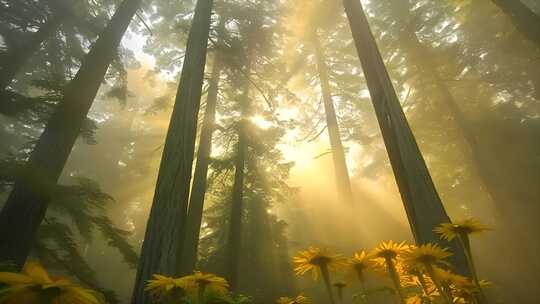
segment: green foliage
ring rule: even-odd
[[[538,50],[520,35],[507,16],[490,1],[391,1],[364,1],[371,28],[435,183],[449,213],[463,216],[486,214],[503,229],[495,242],[483,246],[518,261],[531,261],[532,267],[489,269],[522,298],[515,301],[527,302],[529,282],[537,282],[534,273],[539,273],[534,253],[538,251],[538,243],[526,239],[529,230],[538,230],[540,188],[535,185],[540,178],[540,130],[538,100],[540,93]],[[200,250],[200,266],[220,272],[226,241],[240,111],[238,102],[248,81],[251,107],[248,117],[262,117],[269,127],[263,128],[249,120],[249,150],[246,170],[244,224],[242,260],[267,276],[268,288],[292,286],[288,273],[286,223],[272,212],[285,203],[290,211],[298,189],[288,186],[288,174],[294,163],[286,163],[278,147],[294,133],[293,144],[318,141],[324,133],[324,109],[320,100],[319,83],[311,46],[288,25],[289,19],[305,23],[306,31],[317,28],[326,57],[334,103],[345,148],[355,145],[362,151],[348,150],[348,160],[353,158],[359,183],[386,180],[391,172],[355,49],[351,41],[349,26],[336,2],[324,1],[311,18],[307,6],[320,1],[234,1],[215,1],[209,49],[223,56],[225,64],[220,83],[217,129],[213,140],[214,152],[209,173],[207,200]],[[46,21],[60,15],[53,2],[66,4],[68,10],[62,16],[71,16],[28,62],[9,89],[0,93],[0,140],[5,157],[0,162],[0,193],[6,194],[16,178],[25,174],[23,165],[36,139],[63,96],[63,91],[119,1],[41,1],[0,1],[0,34],[4,43],[0,50],[0,68],[8,62],[10,52],[17,51]],[[116,99],[129,113],[148,112],[141,123],[138,116],[117,130],[100,133],[107,148],[92,147],[76,148],[78,155],[91,156],[86,164],[77,159],[66,176],[74,173],[91,176],[114,193],[140,187],[142,177],[151,176],[154,168],[150,165],[158,151],[162,134],[146,122],[160,117],[171,105],[177,88],[174,80],[153,103],[137,100],[141,105],[126,103],[133,96],[127,82],[129,69],[137,67],[132,51],[121,48],[106,77],[99,99]],[[137,256],[129,241],[131,234],[115,226],[115,201],[90,179],[67,177],[65,183],[54,188],[54,198],[34,253],[50,265],[75,275],[89,284],[98,285],[98,276],[84,260],[84,245],[101,239],[120,252],[125,262],[132,267],[136,266]],[[155,71],[173,80],[183,64],[186,40],[195,1],[157,1],[147,2],[139,14],[149,25],[152,35],[135,20],[132,31],[147,38],[143,50],[156,59]],[[81,131],[81,137],[88,144],[96,144],[97,128],[123,120],[123,112],[115,112],[106,123],[88,117]],[[136,190],[121,197],[122,203],[145,202],[150,198]],[[243,270],[256,300],[261,299],[254,274],[247,267]],[[296,108],[298,113],[286,120],[280,118],[280,109]],[[92,109],[99,115],[108,112],[113,102]],[[143,230],[145,219],[134,216],[134,229]],[[253,52],[251,72],[246,72],[246,56]],[[299,5],[299,18],[290,18],[292,6]],[[110,169],[120,160],[129,168]],[[229,21],[219,34],[218,25],[223,18]],[[515,245],[520,250],[500,250],[508,244]],[[279,269],[279,274],[267,275],[268,268]],[[523,283],[507,278],[523,276]],[[453,110],[447,106],[452,99],[457,107]]]
[[[203,301],[207,304],[249,304],[253,303],[253,301],[251,297],[245,295],[239,294],[240,295],[222,294],[214,292],[209,292],[205,294],[205,301]]]
[[[135,268],[138,262],[138,256],[134,249],[132,245],[127,242],[127,238],[132,234],[129,231],[123,230],[115,227],[115,226],[109,218],[104,216],[100,216],[93,219],[95,224],[101,231],[105,240],[107,240],[107,244],[112,247],[117,249],[121,254],[123,256],[124,260],[130,267]]]
[[[62,270],[76,277],[83,283],[103,293],[110,303],[119,303],[116,294],[112,291],[100,286],[97,275],[81,253],[79,235],[86,244],[92,242],[95,231],[99,231],[109,246],[116,248],[130,267],[135,268],[139,258],[128,240],[130,232],[117,228],[105,214],[107,205],[113,202],[113,197],[101,191],[98,183],[86,178],[78,177],[73,185],[57,185],[52,194],[53,198],[50,205],[50,209],[45,221],[40,227],[36,240],[33,246],[33,253],[49,268]],[[1,180],[9,182],[19,175],[23,167],[21,162],[4,160],[0,163],[1,171],[6,173]]]
[[[137,256],[132,246],[127,241],[130,232],[116,228],[111,220],[105,215],[107,203],[113,202],[113,198],[100,190],[99,185],[90,179],[84,178],[76,178],[76,184],[69,186],[58,186],[54,193],[51,203],[51,211],[57,213],[69,216],[77,230],[86,242],[92,242],[92,231],[99,230],[109,245],[118,249],[123,256],[125,260],[131,267],[135,267],[137,262]]]
[[[110,98],[114,98],[119,101],[122,106],[126,106],[129,97],[133,97],[133,94],[129,92],[128,88],[126,64],[131,68],[135,68],[138,67],[138,63],[135,61],[134,56],[132,52],[125,49],[120,49],[118,54],[111,64],[107,74],[105,78],[111,82],[112,82],[111,88],[105,93],[105,97]]]

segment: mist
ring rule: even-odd
[[[540,4],[533,0],[430,1],[402,0],[380,1],[213,1],[127,0],[16,2],[0,1],[0,219],[0,303],[25,303],[2,274],[13,272],[31,276],[29,265],[43,267],[53,281],[58,275],[89,291],[102,303],[192,303],[196,302],[305,304],[303,295],[312,303],[349,304],[376,303],[537,303],[540,299],[539,224],[540,202]],[[202,289],[178,283],[170,291],[154,274],[197,281],[198,270],[217,278]],[[411,262],[428,244],[437,246],[437,263]],[[436,230],[451,222],[459,229],[450,240]],[[395,255],[387,259],[382,252],[389,241],[407,244],[391,248]],[[42,304],[44,293],[28,289],[27,296]],[[158,281],[154,294],[144,288],[153,278]],[[369,254],[364,261],[352,258],[364,251]],[[334,284],[345,282],[341,297]],[[57,297],[70,293],[60,288]],[[354,266],[361,262],[362,276]]]

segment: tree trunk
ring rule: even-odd
[[[458,272],[465,275],[470,274],[463,249],[456,241],[449,244],[442,240],[432,231],[439,225],[450,221],[434,185],[424,160],[417,145],[395,92],[371,31],[359,0],[343,0],[344,5],[357,51],[359,56],[388,154],[413,235],[417,243],[438,243],[445,247],[449,245],[454,253],[453,262]]]
[[[441,108],[446,108],[454,121],[456,128],[463,138],[466,145],[466,151],[471,159],[474,172],[481,182],[482,186],[495,206],[497,213],[497,221],[503,225],[514,228],[506,230],[512,231],[512,238],[515,238],[517,243],[526,244],[523,227],[515,223],[505,215],[510,214],[516,210],[516,204],[511,204],[516,198],[522,195],[510,186],[509,190],[505,189],[508,183],[504,182],[507,178],[497,165],[495,160],[484,153],[472,126],[470,122],[461,110],[453,95],[437,70],[434,60],[427,47],[419,41],[415,30],[417,23],[415,19],[409,20],[410,5],[407,1],[399,0],[394,2],[397,7],[396,11],[406,15],[395,15],[403,30],[400,35],[400,42],[410,63],[415,66],[428,82],[430,82],[439,94],[440,98],[436,99]],[[520,223],[534,224],[534,212],[524,213],[531,214],[530,218],[520,217]],[[514,254],[522,259],[527,259],[522,254],[524,250],[512,250]],[[486,303],[486,300],[482,294],[479,303]],[[503,252],[507,249],[500,247],[498,251]],[[535,244],[528,243],[528,247],[533,246],[533,252]],[[475,270],[471,268],[472,276]],[[532,266],[538,270],[539,266]]]
[[[455,123],[455,125],[467,145],[467,151],[470,155],[475,170],[477,175],[480,179],[484,188],[492,200],[498,208],[504,208],[510,205],[503,202],[513,200],[508,194],[502,194],[505,192],[500,186],[501,183],[496,179],[504,180],[499,170],[488,161],[489,158],[485,156],[479,143],[477,137],[471,124],[460,108],[454,97],[436,69],[436,64],[431,55],[424,45],[418,40],[414,30],[414,23],[407,25],[403,23],[404,30],[400,38],[408,57],[413,65],[417,67],[425,76],[425,78],[430,80],[437,92],[441,95],[439,101],[440,106],[447,109]],[[409,7],[403,7],[405,11]],[[515,209],[515,206],[510,207]]]
[[[416,66],[426,79],[430,81],[440,95],[440,99],[437,99],[441,107],[447,109],[455,123],[457,130],[463,137],[468,147],[468,151],[472,159],[472,162],[475,167],[476,171],[491,199],[495,201],[498,197],[496,188],[494,184],[490,182],[493,172],[486,171],[485,160],[485,156],[483,156],[476,137],[471,127],[469,122],[459,107],[448,87],[444,82],[436,68],[436,64],[431,55],[424,45],[419,41],[416,35],[415,28],[417,24],[414,19],[408,22],[406,16],[396,16],[399,21],[403,30],[400,35],[401,44],[405,50],[407,58],[411,61],[412,65]],[[410,7],[409,3],[403,0],[397,0],[398,9],[401,13],[410,11]]]
[[[0,75],[0,91],[4,91],[11,83],[17,74],[24,66],[28,61],[32,55],[36,53],[44,42],[55,33],[63,21],[63,18],[59,17],[51,17],[42,25],[36,33],[32,35],[28,41],[20,46],[15,47],[15,49],[9,50],[4,62],[4,64],[1,68]]]
[[[232,293],[238,291],[238,280],[239,260],[241,248],[242,233],[243,203],[243,195],[245,168],[248,149],[247,134],[247,119],[249,104],[249,81],[247,79],[243,94],[240,100],[241,120],[238,126],[238,133],[237,154],[235,158],[235,169],[234,182],[232,192],[232,199],[228,237],[225,269]],[[251,65],[251,57],[248,55],[246,66],[246,75],[250,75]]]
[[[249,280],[251,286],[265,286],[267,287],[256,292],[262,298],[271,298],[277,294],[282,294],[281,285],[285,282],[286,278],[278,273],[278,250],[282,249],[277,245],[276,232],[272,229],[274,224],[269,214],[267,208],[272,205],[262,197],[255,195],[246,207],[248,216],[247,222],[248,222],[247,232],[249,245],[245,246],[244,251],[249,251],[251,260],[241,269],[249,269],[250,274],[246,274]],[[249,159],[247,165],[246,169],[252,179],[257,181],[254,183],[261,185],[255,189],[251,189],[251,193],[258,192],[270,193],[273,190],[269,187],[268,172],[261,170],[256,159]],[[282,233],[278,229],[277,234]]]
[[[343,148],[340,136],[339,127],[332,98],[330,85],[329,83],[328,68],[325,62],[325,56],[316,31],[316,30],[312,32],[311,41],[314,47],[318,73],[319,75],[323,101],[324,105],[328,132],[332,153],[339,199],[347,203],[352,203],[352,194],[350,181]]]
[[[215,127],[216,104],[218,96],[220,76],[222,68],[222,60],[218,50],[216,50],[211,78],[209,84],[205,114],[202,125],[192,187],[190,196],[189,207],[186,222],[184,246],[180,262],[181,274],[186,275],[192,272],[195,268],[197,260],[198,245],[203,212],[204,202],[207,183],[207,173],[210,160],[212,144],[212,137]]]
[[[520,33],[533,43],[535,44],[537,49],[540,49],[540,16],[536,14],[520,0],[492,0],[492,2],[504,12],[511,20],[514,25]]]
[[[240,123],[238,133],[237,154],[235,160],[235,172],[232,196],[232,201],[230,219],[230,223],[227,246],[226,268],[227,277],[230,285],[233,292],[237,291],[239,255],[241,247],[242,231],[243,199],[244,175],[245,164],[247,152],[247,140],[246,135],[245,116]],[[248,99],[248,92],[246,89],[243,99]]]
[[[0,215],[0,262],[13,262],[21,269],[29,253],[31,244],[37,229],[44,217],[51,195],[51,190],[57,182],[77,138],[109,65],[113,58],[123,35],[142,0],[125,0],[119,7],[106,28],[99,37],[86,57],[77,74],[66,89],[64,97],[55,113],[51,117],[43,133],[40,137],[26,165],[25,174],[17,180]]]
[[[188,202],[198,116],[204,74],[213,0],[200,0],[196,3],[194,18],[189,34],[184,62],[175,103],[166,139],[158,176],[154,197],[147,225],[133,293],[132,303],[151,303],[150,298],[144,294],[144,287],[147,281],[154,274],[175,275],[179,274],[178,256],[182,251],[185,224]]]

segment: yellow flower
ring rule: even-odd
[[[469,279],[463,276],[459,275],[447,270],[438,267],[434,267],[434,271],[437,277],[443,282],[449,285],[467,285],[470,281]]]
[[[220,293],[225,293],[229,286],[226,280],[213,274],[207,274],[197,271],[196,271],[191,275],[178,278],[174,278],[156,274],[153,275],[153,279],[149,280],[145,288],[145,289],[150,295],[159,296],[164,296],[177,288],[187,290],[185,291],[206,290],[211,290]]]
[[[46,300],[54,303],[100,304],[100,302],[93,291],[79,286],[66,279],[61,278],[55,279],[50,277],[46,271],[39,264],[32,262],[27,262],[21,273],[5,272],[0,272],[0,282],[9,286],[0,291],[0,303],[11,304],[18,304],[22,303],[29,304],[39,304]]]
[[[445,259],[453,254],[447,250],[449,249],[439,247],[437,244],[431,244],[429,243],[424,245],[410,247],[410,249],[403,255],[405,263],[413,267],[418,266],[434,265],[442,263],[446,265]]]
[[[307,297],[302,294],[299,294],[294,300],[292,304],[310,304],[311,302],[311,300]]]
[[[405,242],[397,243],[391,241],[380,243],[373,251],[372,256],[375,257],[375,261],[379,267],[386,267],[386,273],[392,281],[395,290],[399,298],[400,303],[404,304],[406,300],[406,297],[401,284],[399,274],[396,268],[396,263],[401,261],[397,259],[400,258],[401,254],[406,251],[410,247]]]
[[[287,297],[281,297],[276,300],[276,304],[292,304],[293,302],[293,300],[291,298]]]
[[[477,294],[481,291],[477,285],[472,280],[468,278],[451,272],[440,268],[435,268],[435,274],[439,277],[441,281],[448,285],[451,289],[453,294],[455,295],[454,300],[457,303],[469,303],[469,300],[473,299],[475,294]],[[491,286],[490,282],[483,280],[479,284],[480,288],[486,288]]]
[[[362,273],[367,269],[372,267],[373,266],[373,262],[371,261],[371,257],[364,251],[360,251],[354,254],[353,258],[349,259],[349,263],[354,270],[358,273]]]
[[[405,251],[410,247],[404,241],[400,243],[397,243],[391,240],[390,241],[379,244],[374,250],[372,254],[372,256],[377,257],[375,258],[393,259],[398,258],[396,257]]]
[[[288,297],[281,297],[275,302],[278,304],[310,304],[311,302],[311,300],[307,297],[306,297],[302,294],[299,295],[293,299],[292,299]]]
[[[175,288],[179,288],[183,289],[187,287],[187,284],[181,279],[169,277],[157,274],[153,274],[153,279],[148,280],[147,285],[146,283],[145,291],[154,296],[164,296]]]
[[[313,247],[308,248],[310,249],[304,251],[300,251],[297,255],[293,260],[295,266],[294,270],[297,275],[303,275],[307,272],[311,271],[313,279],[315,280],[319,277],[321,269],[326,267],[330,270],[335,270],[348,265],[347,260],[338,254],[334,254],[327,250]]]
[[[480,292],[480,290],[476,284],[470,279],[466,277],[455,274],[448,271],[437,269],[437,273],[441,276],[442,280],[446,282],[453,290],[457,295],[458,297],[465,298],[471,298],[475,294]],[[484,280],[479,281],[480,288],[488,288],[492,286],[491,282]]]
[[[403,262],[402,259],[398,259],[396,263],[395,267],[398,274],[400,278],[400,280],[403,286],[408,287],[420,286],[420,284],[419,280],[416,275],[420,275],[421,274],[417,267],[413,267],[410,265]]]
[[[223,278],[210,273],[203,273],[199,271],[195,271],[192,275],[182,277],[181,279],[186,286],[187,289],[201,288],[205,290],[209,290],[220,293],[224,293],[227,292],[229,285],[227,281]]]
[[[442,224],[433,230],[434,232],[440,234],[441,239],[446,239],[450,241],[456,238],[460,243],[463,246],[468,265],[471,272],[472,278],[477,290],[481,293],[481,285],[474,264],[469,237],[470,234],[477,233],[489,230],[489,228],[473,218],[459,222]]]
[[[452,223],[445,223],[441,224],[433,230],[435,233],[440,234],[441,238],[445,239],[450,241],[457,237],[461,235],[464,236],[485,231],[490,230],[490,228],[484,225],[477,220],[472,218],[461,221],[459,221]]]
[[[425,303],[424,298],[418,295],[414,295],[406,299],[406,304],[421,304]]]

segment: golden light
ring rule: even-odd
[[[261,115],[255,115],[250,118],[250,121],[260,128],[265,130],[268,129],[274,125],[273,123],[267,120]]]

